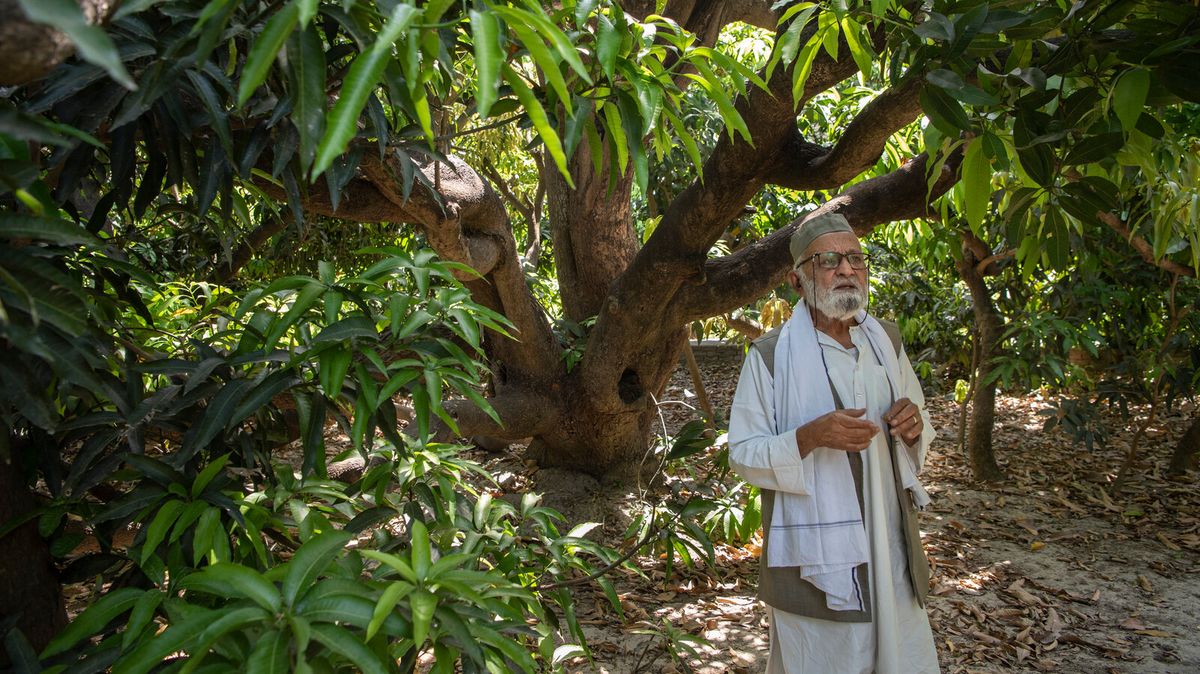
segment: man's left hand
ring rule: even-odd
[[[907,444],[912,445],[918,440],[923,429],[923,420],[918,406],[905,397],[894,403],[892,407],[881,418],[888,424],[890,434],[901,439]]]

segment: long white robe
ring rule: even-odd
[[[861,327],[850,328],[853,347],[847,349],[823,333],[817,333],[831,380],[846,407],[866,407],[867,417],[882,429],[864,452],[864,519],[869,541],[873,619],[872,623],[843,623],[800,616],[769,608],[771,649],[767,670],[769,674],[869,674],[917,674],[940,671],[927,615],[917,602],[908,580],[902,526],[882,414],[888,410],[891,396],[886,373],[877,361]],[[731,466],[750,483],[763,488],[803,494],[803,479],[796,480],[796,465],[802,466],[793,428],[777,434],[773,429],[772,377],[755,348],[749,351],[732,405],[729,441]],[[914,448],[897,439],[896,448],[909,452],[919,470],[933,435],[920,386],[907,356],[901,353],[899,391],[920,407],[925,430]],[[812,377],[824,377],[820,363],[812,363]],[[781,481],[779,467],[789,477]]]

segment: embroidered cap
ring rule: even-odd
[[[847,220],[843,215],[835,212],[821,214],[811,218],[802,223],[791,236],[790,243],[790,251],[794,262],[800,259],[813,241],[824,234],[840,232],[854,233]]]

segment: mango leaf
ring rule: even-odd
[[[1113,88],[1110,99],[1112,108],[1126,133],[1130,132],[1136,125],[1146,101],[1150,86],[1150,73],[1143,69],[1137,68],[1125,72],[1117,81]]]
[[[482,12],[472,9],[469,14],[478,81],[477,86],[477,114],[482,118],[486,118],[499,93],[501,67],[504,61],[504,53],[500,43],[500,21],[493,12]]]
[[[535,31],[518,23],[520,15],[510,17],[508,22],[510,27],[517,35],[551,88],[558,95],[559,101],[564,107],[567,115],[572,115],[571,102],[572,97],[558,64],[558,60],[554,57]],[[498,7],[497,11],[504,15],[506,8]],[[515,14],[515,10],[508,11]]]
[[[320,623],[312,625],[312,637],[318,642],[330,650],[337,653],[351,662],[364,674],[388,674],[388,668],[373,651],[368,648],[361,640],[342,628],[329,624]]]
[[[504,81],[508,83],[524,107],[526,113],[547,150],[551,154],[556,166],[569,186],[574,188],[574,184],[567,166],[565,154],[559,138],[554,128],[551,124],[544,108],[534,93],[524,81],[521,75],[509,64],[505,63],[503,67],[503,73]]]
[[[357,313],[330,324],[313,338],[314,343],[339,341],[356,338],[364,338],[377,340],[379,336],[374,322],[368,317]]]
[[[15,213],[7,211],[0,213],[0,238],[9,239],[30,239],[63,245],[73,245],[77,244],[92,245],[99,244],[98,240],[83,228],[76,224],[60,218],[40,217]]]
[[[288,563],[286,575],[283,582],[283,597],[288,606],[293,606],[297,598],[310,587],[338,554],[342,551],[353,535],[340,531],[329,531],[312,538],[302,546]]]
[[[228,599],[237,598],[247,598],[267,611],[276,612],[281,608],[280,594],[275,585],[254,569],[239,564],[222,562],[207,567],[184,578],[179,584],[182,589],[197,591]]]
[[[403,581],[397,581],[390,584],[381,594],[380,598],[373,611],[372,617],[367,629],[366,637],[369,641],[384,624],[387,618],[391,616],[399,600],[415,589],[413,585]]]
[[[744,120],[738,112],[721,85],[720,81],[704,61],[694,61],[693,64],[700,76],[688,73],[688,77],[700,83],[709,95],[720,112],[731,140],[735,130],[747,144],[754,146],[749,131]]]
[[[68,650],[82,640],[96,634],[116,617],[132,609],[146,591],[138,588],[122,588],[103,595],[74,619],[68,623],[67,627],[50,642],[40,655],[43,660]]]
[[[290,2],[268,20],[262,32],[251,48],[242,71],[238,89],[237,106],[244,106],[254,92],[265,80],[272,63],[299,21],[300,8],[297,2]]]
[[[316,28],[311,26],[295,34],[288,44],[289,68],[291,78],[293,107],[292,120],[298,132],[301,167],[307,171],[314,159],[317,145],[324,130],[326,94],[326,63],[321,40]]]
[[[182,453],[189,457],[197,450],[206,446],[223,431],[231,420],[249,384],[246,379],[236,379],[227,383],[210,401],[203,415],[197,425],[187,433],[184,440]]]
[[[329,398],[335,399],[341,395],[343,382],[351,361],[352,351],[348,348],[335,347],[321,353],[319,360],[319,380],[321,388]]]
[[[290,635],[280,629],[271,629],[266,634],[259,636],[245,663],[244,674],[288,674],[292,671],[289,665]],[[303,649],[298,648],[297,652],[303,657]]]
[[[1101,161],[1114,156],[1125,144],[1125,138],[1121,132],[1112,132],[1091,136],[1087,136],[1077,141],[1063,160],[1063,164],[1070,165],[1087,164]]]
[[[379,33],[376,41],[370,49],[355,58],[344,81],[338,100],[329,116],[327,129],[318,149],[311,176],[315,177],[323,173],[331,166],[334,159],[344,151],[357,130],[357,122],[370,94],[382,76],[391,56],[392,46],[407,30],[419,10],[411,5],[397,4],[390,18]]]
[[[973,232],[980,233],[992,194],[990,164],[983,150],[983,143],[977,138],[971,141],[964,155],[962,166],[962,173],[965,207],[965,216]]]
[[[413,641],[417,648],[421,648],[424,644],[427,637],[438,601],[437,595],[423,588],[419,588],[408,596],[413,623]]]
[[[597,58],[605,75],[611,80],[615,72],[617,55],[623,40],[623,36],[609,19],[603,14],[597,14],[598,33],[596,51]]]
[[[968,130],[970,126],[970,121],[966,113],[958,102],[951,97],[943,90],[937,87],[924,87],[920,94],[921,107],[934,125],[944,134],[951,137],[956,137],[961,130]]]
[[[170,528],[174,523],[184,505],[181,500],[170,500],[160,506],[154,518],[146,530],[146,536],[142,547],[139,564],[144,566],[156,552],[158,545],[162,542]]]

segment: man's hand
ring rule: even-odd
[[[888,424],[890,434],[901,439],[907,444],[912,445],[918,440],[923,429],[923,420],[918,407],[907,398],[902,398],[894,403],[892,407],[882,416],[883,421]]]
[[[880,431],[879,427],[873,423],[862,418],[866,409],[842,409],[828,413],[796,429],[795,434],[801,457],[807,457],[816,447],[827,447],[843,451],[854,452],[862,451],[868,447],[872,438]]]

